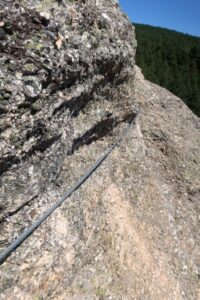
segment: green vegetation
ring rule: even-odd
[[[200,38],[181,33],[171,30],[145,25],[135,24],[138,46],[136,58],[136,62],[143,71],[145,78],[166,88],[179,97],[182,98],[194,113],[200,116]]]

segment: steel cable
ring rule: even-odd
[[[40,226],[58,207],[60,207],[63,202],[68,198],[87,180],[103,162],[113,150],[116,146],[120,144],[127,134],[130,129],[130,128],[135,122],[138,115],[138,113],[137,112],[127,127],[123,130],[121,134],[116,140],[105,152],[95,163],[71,188],[62,196],[60,200],[56,203],[49,209],[37,220],[27,229],[6,249],[0,254],[0,265],[2,265],[12,253],[14,251]]]

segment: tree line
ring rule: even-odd
[[[170,30],[162,28],[139,24],[134,24],[138,43],[136,58],[136,62],[143,72],[146,78],[147,79],[155,83],[164,87],[182,99],[190,108],[194,113],[200,116],[200,38]]]

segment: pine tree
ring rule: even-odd
[[[135,24],[138,44],[136,59],[137,64],[141,67],[146,78],[153,82],[163,86],[184,100],[187,105],[198,115],[200,116],[200,38],[190,36],[174,31],[152,26],[146,25]]]

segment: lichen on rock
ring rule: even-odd
[[[112,1],[55,1],[6,1],[2,7],[0,17],[3,31],[5,31],[6,37],[1,43],[1,87],[0,94],[2,123],[0,131],[4,131],[4,125],[6,121],[12,123],[12,127],[9,137],[3,138],[1,142],[1,154],[0,165],[2,174],[13,168],[18,172],[23,173],[30,185],[28,189],[32,189],[32,185],[27,172],[29,165],[41,163],[41,155],[43,147],[37,146],[50,140],[55,142],[60,135],[59,143],[55,144],[50,142],[48,147],[53,159],[51,168],[55,167],[54,158],[58,164],[56,173],[60,168],[63,158],[73,139],[73,135],[81,113],[86,113],[90,115],[90,110],[98,106],[101,110],[101,117],[97,118],[95,114],[90,118],[93,125],[108,113],[113,113],[119,116],[126,113],[119,109],[114,109],[118,99],[124,95],[128,99],[123,101],[130,110],[131,105],[128,97],[123,90],[127,80],[131,80],[131,67],[134,63],[134,33],[128,21],[117,8],[117,3]],[[44,174],[51,164],[43,162],[42,171],[34,180],[34,185],[41,186],[41,180],[46,186],[49,176]],[[31,140],[27,138],[27,132],[33,131],[40,121],[44,122],[46,129],[45,134],[36,136],[32,135]],[[70,113],[76,120],[70,121]],[[73,123],[71,128],[66,124]],[[3,178],[2,186],[7,179]],[[34,149],[37,149],[38,155]]]

